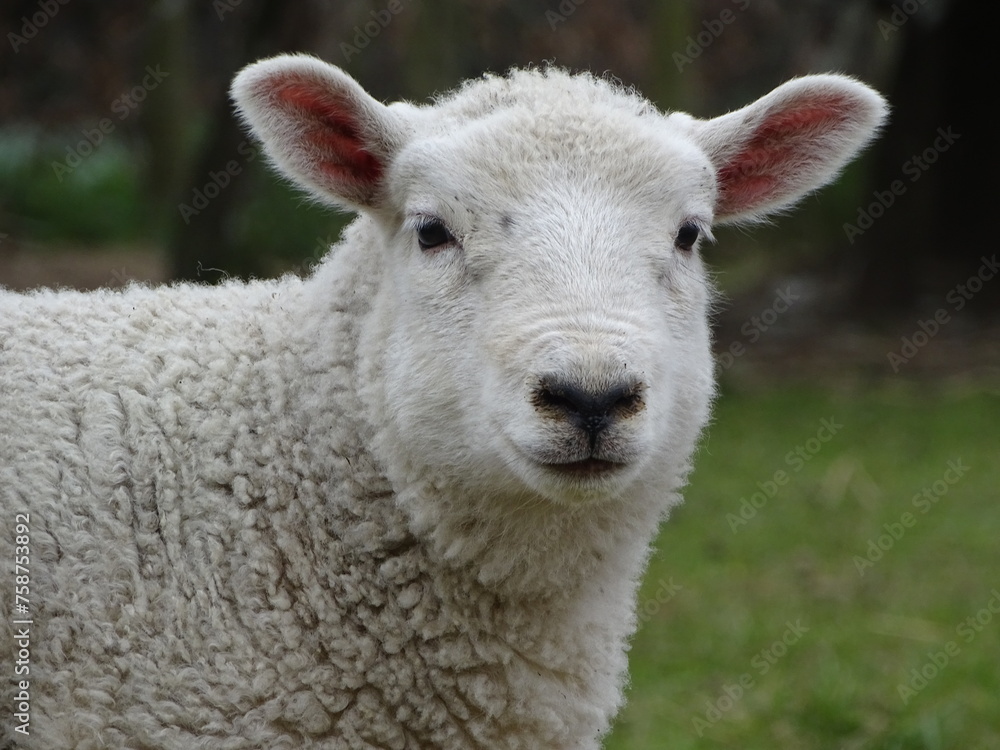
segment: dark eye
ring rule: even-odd
[[[423,221],[417,228],[417,239],[422,250],[430,250],[454,241],[454,238],[445,226],[440,220],[430,218]]]
[[[682,224],[678,230],[675,241],[675,247],[680,250],[686,251],[690,251],[699,237],[700,229],[698,225],[689,221]]]

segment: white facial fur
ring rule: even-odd
[[[675,431],[688,438],[692,420],[700,426],[710,396],[711,366],[705,322],[709,293],[697,250],[674,247],[678,228],[687,221],[710,227],[715,188],[707,158],[658,120],[646,122],[595,106],[585,114],[587,129],[576,133],[557,119],[547,122],[529,107],[501,111],[404,146],[390,171],[391,281],[389,343],[385,374],[399,436],[411,436],[421,455],[477,491],[505,487],[514,495],[537,493],[558,503],[618,494],[656,465],[656,456],[671,449]],[[537,402],[541,383],[566,383],[596,395],[621,386],[634,390],[634,403],[625,404],[593,440],[559,410]],[[456,240],[440,248],[420,250],[416,228],[431,218],[440,220]],[[591,458],[607,461],[607,465],[578,463]]]
[[[713,389],[708,323],[709,286],[693,235],[708,236],[713,221],[754,220],[789,205],[831,178],[872,137],[886,110],[879,96],[856,81],[838,76],[814,76],[790,82],[743,110],[704,122],[679,113],[666,117],[633,93],[586,75],[571,76],[561,71],[518,71],[469,83],[430,107],[382,106],[338,69],[307,57],[283,57],[253,65],[238,76],[233,95],[277,166],[316,196],[366,213],[383,277],[368,333],[369,373],[380,381],[372,390],[387,449],[396,454],[400,483],[412,476],[432,477],[431,485],[523,500],[541,497],[563,505],[617,497],[685,464],[707,415]]]

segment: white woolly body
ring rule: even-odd
[[[664,116],[635,95],[587,76],[523,71],[473,82],[433,106],[381,106],[340,71],[305,56],[260,62],[239,76],[233,95],[276,165],[318,196],[362,211],[313,276],[210,287],[131,287],[124,291],[0,293],[0,505],[7,523],[25,513],[30,528],[31,734],[16,732],[9,709],[19,688],[12,676],[17,651],[8,588],[0,621],[0,666],[4,671],[1,747],[60,748],[502,748],[594,750],[620,706],[638,582],[658,522],[677,500],[713,394],[706,274],[689,234],[707,233],[713,220],[751,218],[789,203],[827,180],[868,139],[883,115],[877,95],[850,79],[818,76],[806,90],[857,101],[829,134],[806,115],[787,115],[795,90],[770,105],[784,119],[727,115],[734,131],[682,115]],[[774,177],[787,191],[759,193],[761,155],[791,118],[794,144],[794,174]],[[15,539],[5,525],[0,560],[15,560]],[[609,393],[619,393],[599,415],[581,412]],[[748,140],[749,163],[736,163],[737,138]],[[428,221],[447,230],[429,242]]]

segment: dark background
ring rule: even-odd
[[[309,51],[342,66],[378,98],[422,100],[480,72],[545,61],[613,75],[637,87],[661,107],[710,116],[743,105],[794,75],[834,70],[858,76],[886,94],[893,107],[892,121],[874,147],[838,181],[770,228],[720,231],[718,246],[705,250],[727,299],[718,322],[720,351],[735,343],[763,343],[741,368],[771,348],[796,351],[825,367],[830,358],[877,374],[891,365],[886,354],[944,307],[949,323],[913,363],[910,372],[996,371],[995,324],[1000,303],[1000,282],[975,282],[960,311],[946,299],[996,252],[995,228],[990,227],[999,142],[982,100],[998,70],[994,43],[996,5],[965,0],[807,0],[759,0],[476,2],[471,0],[367,2],[236,0],[158,2],[21,0],[4,3],[0,113],[0,283],[18,289],[47,283],[89,287],[139,280],[189,279],[212,283],[222,278],[308,271],[348,218],[310,206],[271,174],[249,148],[225,93],[233,74],[249,61],[283,51]],[[788,287],[799,297],[795,311],[767,327],[749,322]]]

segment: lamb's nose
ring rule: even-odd
[[[587,432],[592,440],[615,420],[632,416],[643,410],[642,384],[636,381],[618,382],[599,390],[588,389],[570,381],[553,378],[543,378],[534,392],[534,403],[537,410],[545,414],[563,418]]]

